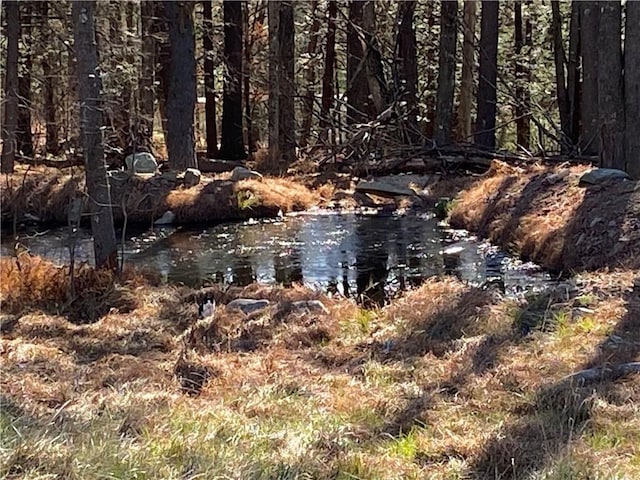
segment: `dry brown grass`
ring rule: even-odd
[[[24,252],[15,257],[0,257],[0,293],[3,312],[19,314],[30,311],[36,310],[67,315],[70,320],[77,323],[82,323],[95,321],[111,309],[117,309],[127,312],[135,308],[137,302],[130,290],[145,279],[129,272],[123,279],[124,288],[118,285],[114,276],[110,271],[96,269],[87,265],[80,265],[75,268],[73,282],[69,275],[69,268],[58,266],[45,259]]]
[[[583,188],[578,186],[579,176],[589,168],[578,166],[568,168],[535,166],[526,170],[513,168],[495,161],[489,173],[459,195],[450,216],[451,225],[469,229],[554,271],[569,271],[607,267],[640,268],[640,232],[638,228],[640,215],[640,187],[632,182],[621,182],[595,187]]]

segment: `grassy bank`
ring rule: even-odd
[[[230,174],[204,175],[197,186],[185,187],[175,175],[168,173],[152,177],[136,176],[110,182],[114,217],[119,224],[126,217],[128,222],[149,225],[169,210],[176,213],[176,224],[211,223],[276,215],[280,210],[284,212],[303,210],[317,203],[318,195],[299,183],[281,178],[269,177],[259,180],[230,181]],[[84,172],[79,169],[75,171],[62,171],[54,168],[40,167],[32,168],[20,167],[14,174],[2,177],[0,190],[3,221],[23,217],[27,214],[45,223],[67,225],[67,212],[72,199],[85,197]]]
[[[2,298],[0,464],[1,478],[130,479],[355,479],[631,479],[640,477],[640,375],[633,372],[640,357],[640,273],[629,256],[617,256],[619,268],[590,272],[582,271],[548,291],[513,301],[494,291],[470,287],[453,278],[433,279],[381,310],[364,310],[348,299],[330,297],[302,288],[253,287],[193,290],[155,285],[153,279],[128,271],[121,281],[83,267],[77,273],[73,291],[64,271],[41,260],[27,255],[0,262],[0,294]],[[452,215],[490,235],[505,221],[510,246],[544,253],[537,240],[546,239],[548,245],[575,220],[575,198],[594,194],[576,190],[572,169],[554,194],[527,197],[545,172],[531,172],[519,190],[531,202],[519,203],[518,191],[498,188],[510,174],[503,171],[481,178],[460,196]],[[271,300],[269,308],[249,316],[222,308],[233,299],[245,297]],[[214,318],[198,321],[196,301],[211,295],[220,304]],[[293,300],[320,299],[329,312],[294,309]],[[515,215],[506,205],[519,206],[524,225],[506,221]],[[547,265],[568,268],[564,255],[539,256],[561,260]],[[633,206],[635,193],[629,193],[627,205]]]

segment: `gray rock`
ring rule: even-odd
[[[411,196],[415,196],[416,192],[408,188],[398,186],[383,182],[375,181],[362,181],[355,187],[355,191],[370,194],[372,194],[384,197]]]
[[[317,300],[304,300],[302,301],[295,301],[291,303],[293,310],[305,310],[311,312],[321,312],[327,314],[330,312],[326,307],[321,301]]]
[[[248,169],[244,167],[235,167],[232,171],[231,177],[231,181],[235,182],[247,179],[261,179],[264,177],[260,173]]]
[[[107,173],[109,181],[111,182],[115,181],[116,182],[124,182],[128,181],[131,176],[129,172],[121,170],[111,170],[107,172]]]
[[[167,225],[172,224],[174,223],[176,218],[176,214],[170,210],[167,210],[161,217],[154,221],[154,225]]]
[[[199,184],[202,176],[200,170],[193,168],[188,168],[184,173],[183,181],[183,185],[188,188],[195,186]]]
[[[152,154],[147,152],[141,152],[129,155],[125,159],[125,163],[127,170],[133,174],[156,174],[158,171],[158,166],[157,162]]]
[[[630,180],[631,178],[626,172],[617,169],[601,168],[596,168],[587,172],[580,177],[579,184],[580,186],[597,185],[613,180],[617,180],[621,181],[626,180]]]
[[[268,307],[270,304],[269,300],[263,299],[258,300],[252,299],[240,298],[231,301],[225,306],[229,310],[239,310],[246,314],[247,314],[262,310]]]

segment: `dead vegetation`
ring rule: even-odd
[[[286,212],[306,209],[317,203],[319,197],[309,189],[293,181],[275,177],[237,182],[230,182],[228,174],[203,176],[201,183],[186,189],[171,173],[150,177],[144,176],[118,177],[111,180],[111,190],[115,222],[122,222],[126,216],[128,224],[138,223],[148,226],[168,210],[174,211],[178,224],[215,222],[277,215],[279,211]],[[21,221],[29,215],[41,222],[66,225],[69,206],[73,199],[85,197],[84,176],[82,170],[65,172],[53,168],[37,167],[26,169],[17,168],[16,173],[2,178],[1,190],[2,220],[6,222],[12,220]]]
[[[551,270],[568,272],[604,268],[640,268],[640,182],[613,182],[598,186],[582,187],[578,185],[579,177],[589,168],[584,166],[564,167],[535,166],[528,169],[515,168],[495,161],[487,175],[459,195],[450,216],[452,225],[473,231],[497,244],[504,246]]]

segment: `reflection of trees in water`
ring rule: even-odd
[[[302,284],[304,280],[303,278],[301,254],[299,248],[291,248],[284,254],[274,256],[274,261],[275,279],[276,283],[289,287],[295,284]]]
[[[376,219],[372,218],[363,218],[356,226],[355,233],[358,240],[356,256],[356,284],[358,296],[363,305],[367,308],[384,305],[386,298],[386,285],[388,274],[387,262],[389,256],[387,248],[387,242],[391,229],[376,229],[374,223]],[[375,238],[371,238],[374,231],[376,233]]]
[[[248,256],[237,256],[234,260],[232,268],[232,284],[239,286],[246,286],[256,281],[256,277],[254,267],[251,260]]]

